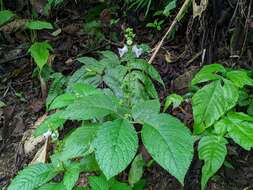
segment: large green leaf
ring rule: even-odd
[[[153,116],[153,114],[158,114],[160,111],[160,104],[159,100],[148,100],[146,101],[140,102],[134,105],[132,111],[132,118],[133,116],[134,120],[143,121],[146,119],[144,118],[148,118]]]
[[[100,118],[113,113],[117,114],[118,104],[114,97],[112,97],[102,94],[93,94],[95,95],[91,95],[83,97],[79,99],[72,104],[67,107],[65,111],[63,111],[62,117],[66,119],[73,120],[87,120],[96,118]]]
[[[178,179],[183,186],[185,175],[189,167],[192,160],[193,154],[193,138],[190,133],[186,126],[177,119],[167,114],[154,114],[150,117],[145,119],[145,123],[142,130],[142,140],[144,144],[148,151],[154,159],[157,162],[165,169]]]
[[[91,95],[96,94],[103,94],[103,92],[101,90],[97,89],[93,86],[87,84],[83,84],[77,83],[78,84],[74,84],[71,89],[71,92],[68,92],[57,97],[54,100],[50,106],[49,110],[56,109],[64,108],[65,107],[71,104],[76,100],[81,98],[82,97]]]
[[[94,143],[96,160],[97,160],[100,167],[103,172],[108,179],[118,174],[124,170],[130,163],[134,157],[136,153],[138,146],[138,139],[137,134],[133,126],[126,120],[119,119],[112,122],[107,122],[102,125],[99,130],[96,138]]]
[[[211,136],[204,136],[200,141],[198,146],[199,158],[205,162],[203,167],[202,170],[201,185],[201,189],[204,190],[207,183],[210,177],[212,177],[218,170],[222,165],[225,159],[227,152],[226,146],[227,142],[223,137]]]
[[[107,69],[105,71],[105,76],[104,74],[103,79],[108,86],[113,90],[114,94],[118,97],[123,98],[124,94],[122,88],[121,89],[123,79],[127,72],[128,72],[127,67],[120,65],[118,66],[113,68]]]
[[[63,184],[64,184],[66,190],[72,190],[79,177],[80,169],[80,168],[79,164],[71,164],[67,169],[65,173],[64,174]]]
[[[242,70],[235,70],[237,71],[233,71],[227,72],[226,77],[234,83],[237,87],[242,88],[246,85],[253,86],[253,79],[249,77],[247,72]]]
[[[90,71],[88,72],[92,71],[98,74],[102,74],[105,68],[105,65],[104,64],[100,64],[102,63],[91,57],[80,57],[82,58],[78,58],[77,60],[82,63],[85,64],[86,67],[85,67],[87,71]]]
[[[16,15],[14,13],[8,10],[2,10],[4,11],[0,11],[0,27],[11,20],[12,20],[12,18]]]
[[[103,62],[105,66],[109,69],[110,68],[115,67],[119,65],[120,65],[120,61],[118,57],[114,52],[110,51],[102,51],[98,52],[101,53],[103,58],[101,61],[102,62]]]
[[[97,86],[102,82],[102,78],[101,76],[96,74],[96,72],[91,71],[87,71],[87,70],[86,66],[83,66],[75,72],[70,78],[67,87],[67,91],[71,91],[69,90],[72,89],[73,85],[75,85],[77,83],[88,84],[92,85],[96,87]]]
[[[194,85],[205,82],[210,81],[212,81],[220,79],[221,77],[221,76],[217,74],[221,73],[219,74],[225,74],[226,72],[226,70],[222,65],[218,64],[210,64],[212,65],[207,65],[202,68],[196,75],[192,81],[192,85]]]
[[[153,83],[152,82],[150,78],[143,72],[142,71],[134,70],[127,74],[124,79],[123,88],[125,90],[126,94],[130,96],[131,98],[131,102],[133,105],[139,102],[140,101],[147,100],[153,98],[158,98],[158,95]]]
[[[135,60],[130,60],[130,63],[129,61],[128,66],[132,69],[137,69],[143,71],[147,74],[154,80],[158,81],[163,87],[165,86],[158,71],[150,64],[145,60],[141,59],[133,59]]]
[[[77,98],[77,96],[73,94],[67,93],[61,95],[57,97],[56,97],[52,103],[49,108],[49,111],[55,109],[60,109],[65,107],[69,105],[74,102]]]
[[[49,183],[47,184],[46,184],[42,186],[38,189],[35,190],[66,190],[65,186],[63,185],[65,184],[59,183]]]
[[[34,133],[35,138],[36,137],[42,135],[48,131],[53,131],[62,126],[65,122],[65,120],[60,117],[62,113],[63,112],[59,111],[53,114],[48,116],[36,129]]]
[[[43,21],[37,21],[31,20],[33,21],[30,21],[26,23],[26,27],[32,30],[36,30],[49,29],[53,29],[53,27],[51,23]]]
[[[248,151],[253,147],[253,117],[250,116],[243,113],[231,112],[229,114],[228,112],[227,118],[225,118],[227,122],[227,128],[229,136],[238,144]]]
[[[13,180],[8,188],[8,190],[33,190],[36,188],[37,188],[50,180],[57,175],[57,173],[51,164],[44,164],[41,163],[37,164],[31,165],[26,168],[20,172],[18,174]]]
[[[238,94],[238,90],[230,81],[224,80],[224,84],[222,86],[221,81],[218,80],[211,83],[205,86],[201,89],[197,91],[197,93],[193,96],[192,103],[193,107],[194,125],[194,132],[198,134],[202,132],[207,128],[211,126],[221,117],[228,111],[236,105],[239,96]]]
[[[64,161],[68,159],[76,158],[84,155],[90,148],[91,144],[93,141],[95,137],[99,126],[94,124],[92,125],[85,125],[74,130],[64,141],[63,147],[61,151],[52,156],[52,159],[55,161]]]
[[[31,55],[41,71],[45,64],[46,66],[49,57],[49,53],[50,49],[52,51],[53,49],[50,44],[49,44],[46,42],[36,42],[29,48],[28,52],[32,54]]]
[[[92,190],[109,190],[109,184],[105,177],[103,176],[89,176],[88,179],[89,185],[91,186]]]

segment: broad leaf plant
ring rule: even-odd
[[[139,144],[142,142],[154,160],[177,179],[183,186],[185,176],[193,157],[193,145],[194,141],[190,131],[180,120],[166,113],[160,113],[161,108],[154,82],[163,86],[163,82],[158,72],[144,60],[127,55],[119,59],[117,55],[109,51],[102,51],[98,60],[90,57],[82,57],[77,60],[84,65],[69,78],[63,93],[57,96],[52,96],[48,104],[48,109],[51,113],[36,130],[34,135],[39,136],[49,132],[56,133],[64,129],[64,123],[71,120],[72,129],[64,138],[58,140],[58,145],[50,159],[50,163],[45,163],[30,165],[18,174],[9,186],[9,190],[21,189],[25,190],[42,189],[54,189],[69,190],[73,189],[80,173],[85,172],[95,172],[101,175],[88,178],[89,186],[84,188],[101,189],[133,189],[142,176],[144,162],[139,153]],[[129,184],[117,182],[114,177],[121,173],[130,165]],[[58,173],[64,173],[62,180],[55,183],[53,179]],[[75,127],[78,122],[80,127]]]

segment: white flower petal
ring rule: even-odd
[[[44,138],[46,138],[46,139],[52,135],[52,132],[51,131],[47,131],[47,132],[43,134]]]
[[[143,55],[143,49],[142,48],[138,48],[137,45],[135,45],[132,47],[132,51],[136,56],[138,59],[142,53]]]
[[[123,45],[125,46],[122,48],[118,48],[118,50],[120,57],[121,57],[128,52],[128,48],[127,45]]]

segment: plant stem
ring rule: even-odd
[[[39,78],[41,87],[42,99],[45,100],[47,96],[47,85],[45,81],[41,76],[40,74]]]
[[[155,48],[155,50],[150,59],[149,62],[151,64],[155,58],[157,54],[164,42],[164,41],[167,37],[173,30],[176,24],[181,20],[183,15],[184,15],[184,13],[188,6],[191,2],[193,0],[185,0],[185,1],[181,8],[176,17],[173,21],[171,25],[161,40],[157,45]]]
[[[2,12],[4,9],[3,4],[3,0],[0,0],[0,8]]]

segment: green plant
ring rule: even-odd
[[[219,64],[212,64],[204,67],[199,71],[192,81],[192,85],[197,85],[202,87],[193,96],[192,100],[194,123],[194,132],[196,135],[200,135],[200,141],[198,146],[199,154],[199,158],[205,162],[202,171],[201,188],[204,189],[210,177],[212,177],[222,165],[225,159],[227,153],[226,144],[228,143],[226,139],[231,139],[236,143],[246,150],[250,150],[253,146],[253,141],[252,137],[253,133],[253,117],[241,112],[236,112],[236,106],[239,105],[239,97],[243,94],[248,94],[246,90],[248,86],[253,86],[253,80],[250,72],[243,70],[237,70],[227,69]]]
[[[183,184],[185,175],[191,162],[193,155],[193,138],[189,130],[177,119],[165,113],[160,113],[160,105],[157,94],[153,84],[152,79],[164,85],[157,71],[149,64],[145,60],[139,59],[129,56],[125,56],[120,59],[113,52],[105,51],[99,53],[103,56],[99,60],[89,57],[82,57],[77,60],[85,65],[78,70],[69,79],[65,92],[55,98],[49,106],[48,110],[56,110],[56,112],[50,115],[36,130],[34,135],[39,136],[45,133],[49,134],[62,129],[66,121],[79,121],[81,127],[75,128],[61,140],[58,141],[58,146],[51,158],[51,164],[41,164],[46,167],[52,166],[49,173],[36,175],[38,180],[31,179],[35,174],[26,171],[37,166],[32,165],[20,172],[10,185],[9,190],[12,190],[22,186],[22,190],[31,190],[40,187],[54,186],[55,188],[69,190],[73,188],[80,172],[94,171],[101,174],[99,177],[89,177],[89,184],[91,188],[95,189],[101,186],[102,189],[125,189],[130,190],[137,185],[143,188],[143,182],[139,181],[142,176],[144,164],[140,155],[137,155],[140,138],[153,159],[174,176]],[[129,185],[123,183],[115,182],[113,177],[124,171],[132,161],[129,177]],[[54,170],[65,174],[61,183],[52,183],[52,178],[58,172],[50,173]],[[96,88],[102,85],[106,88]],[[137,135],[141,132],[141,137]]]
[[[7,106],[6,105],[4,102],[0,101],[0,108]]]
[[[47,87],[46,83],[41,74],[42,72],[42,70],[47,63],[49,58],[49,55],[50,51],[53,51],[53,49],[51,45],[47,42],[36,42],[37,40],[37,32],[35,31],[46,29],[53,29],[53,27],[50,23],[43,21],[35,20],[31,20],[26,23],[26,29],[27,27],[30,31],[31,29],[31,40],[33,43],[27,52],[31,54],[31,55],[34,60],[35,63],[39,69],[39,79],[40,79],[42,95],[43,99],[46,99]]]
[[[147,27],[155,29],[159,31],[160,29],[161,31],[161,26],[164,22],[164,20],[159,20],[161,21],[156,20],[152,23],[149,23],[145,26]]]
[[[146,9],[145,14],[146,17],[149,12],[151,7],[151,6],[155,4],[156,2],[152,0],[125,0],[125,3],[128,4],[130,9],[132,8],[139,9],[145,8]],[[159,7],[163,10],[158,12],[161,12],[165,17],[170,16],[171,11],[176,7],[177,0],[162,0],[160,4],[161,4],[161,7]]]
[[[3,10],[1,11],[0,12],[0,28],[2,26],[13,19],[15,16],[16,15],[12,12],[8,10]]]

